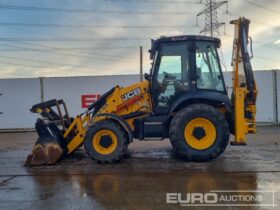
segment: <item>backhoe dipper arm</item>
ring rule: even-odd
[[[232,59],[233,73],[233,101],[234,109],[235,131],[235,141],[231,143],[234,144],[241,145],[246,143],[246,133],[256,133],[256,110],[257,88],[250,60],[253,57],[252,52],[252,47],[250,47],[251,51],[251,58],[249,53],[248,46],[250,43],[252,46],[252,39],[248,36],[250,20],[243,17],[239,18],[230,22],[235,25],[235,36],[233,44],[233,55]]]

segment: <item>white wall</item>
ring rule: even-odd
[[[273,71],[259,71],[255,74],[255,78],[257,85],[258,91],[257,109],[257,113],[256,118],[257,122],[275,123],[276,118],[275,115],[276,111],[275,110],[275,99],[274,84]]]
[[[81,96],[85,94],[102,94],[118,84],[121,86],[126,86],[139,81],[139,75],[117,75],[113,76],[99,76],[83,77],[51,78],[44,78],[43,80],[44,100],[57,99],[63,99],[66,103],[71,116],[75,116],[86,109],[82,109]],[[31,113],[29,110],[33,105],[41,101],[40,88],[40,79],[0,79],[0,91],[3,95],[0,98],[0,112],[4,112],[0,117],[0,129],[21,128],[33,128],[36,119],[39,115]],[[273,75],[273,71],[255,71],[255,77],[258,85],[259,93],[259,97],[257,103],[257,122],[275,123],[276,118],[275,114],[276,112],[274,104],[275,97],[273,87],[274,82]],[[228,71],[225,75],[225,79],[229,95],[231,94],[232,80],[231,81],[232,73]],[[280,71],[277,72],[278,88],[278,115],[280,120]]]
[[[117,85],[123,86],[127,86],[134,83],[139,81],[139,75],[117,75],[113,76],[100,76],[80,77],[58,78],[44,78],[44,97],[45,101],[53,99],[63,99],[67,105],[70,116],[75,116],[81,113],[86,110],[82,108],[81,100],[81,96],[85,94],[102,94],[108,91],[112,88]]]
[[[229,97],[231,96],[232,90],[232,72],[224,72],[224,78],[227,90]]]
[[[0,79],[0,93],[2,94],[0,97],[0,112],[4,112],[0,116],[0,129],[11,128],[30,128],[34,127],[36,116],[28,110],[36,103],[40,102],[40,84],[39,79]]]
[[[274,85],[274,72],[272,71],[256,71],[254,75],[258,88],[259,94],[258,92],[257,109],[257,113],[256,118],[257,122],[274,123],[275,123],[276,117],[275,115],[276,113],[274,105],[275,104]],[[225,73],[224,74],[225,82],[228,90],[228,94],[230,98],[231,97],[232,89],[232,72],[227,72]],[[280,81],[280,76],[278,79],[279,83]],[[279,87],[279,92],[280,90],[280,85]],[[280,74],[279,72],[278,70],[278,74]]]
[[[280,71],[277,71],[277,75],[276,73],[277,77],[276,75],[277,81],[277,97],[278,111],[278,123],[280,126]]]

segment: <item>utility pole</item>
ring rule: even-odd
[[[41,96],[40,96],[41,98],[41,102],[44,102],[45,101],[44,97],[45,99],[44,95],[44,91],[45,93],[44,88],[44,77],[39,77],[40,85],[40,92]]]
[[[212,37],[219,37],[219,29],[221,26],[225,26],[225,23],[223,22],[219,22],[218,20],[217,9],[223,5],[226,4],[228,4],[228,1],[207,0],[206,0],[204,2],[205,7],[202,11],[197,14],[197,26],[198,24],[198,17],[202,15],[205,15],[205,25],[204,29],[201,30],[200,33],[208,34]]]
[[[3,115],[3,112],[0,111],[0,115]],[[4,94],[0,93],[0,97],[1,96]]]
[[[140,82],[144,81],[143,80],[143,48],[144,47],[140,46]]]

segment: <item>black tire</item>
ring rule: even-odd
[[[208,161],[216,158],[223,153],[229,141],[229,127],[224,115],[212,106],[204,104],[195,104],[184,108],[177,113],[171,122],[169,131],[171,143],[177,154],[182,158],[189,161],[194,161],[199,162]],[[185,135],[184,134],[186,125],[191,121],[197,118],[202,118],[206,119],[211,122],[214,126],[216,130],[216,136],[215,140],[213,144],[207,148],[202,150],[191,147],[185,139]]]
[[[127,136],[123,128],[116,123],[112,121],[108,120],[104,120],[96,123],[90,127],[88,129],[85,137],[85,141],[84,143],[85,149],[90,157],[95,160],[101,163],[113,163],[117,162],[122,159],[123,155],[124,155],[128,145],[128,141]],[[102,154],[100,153],[94,148],[93,143],[93,139],[96,133],[102,130],[109,130],[115,134],[117,138],[117,145],[113,152],[109,154]]]

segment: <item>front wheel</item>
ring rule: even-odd
[[[177,154],[181,157],[189,161],[199,161],[197,162],[207,161],[218,157],[222,153],[223,153],[229,141],[229,129],[228,124],[223,114],[213,107],[205,104],[194,104],[196,105],[191,105],[177,112],[170,125],[170,137],[171,143]]]
[[[99,162],[104,163],[113,163],[119,161],[124,155],[128,145],[128,141],[127,136],[124,130],[118,124],[113,122],[109,120],[103,120],[105,121],[98,122],[92,126],[88,128],[87,133],[85,137],[85,141],[84,145],[86,150],[90,157]]]

